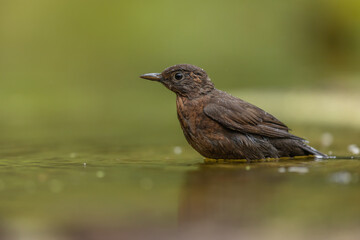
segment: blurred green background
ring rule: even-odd
[[[157,84],[140,79],[138,75],[149,72],[160,72],[166,67],[181,63],[191,63],[204,68],[218,87],[263,107],[285,122],[313,123],[359,127],[358,103],[360,50],[360,2],[356,0],[313,0],[237,1],[159,1],[94,1],[1,0],[0,5],[0,129],[3,139],[88,139],[104,137],[114,138],[119,142],[132,144],[171,141],[185,143],[176,119],[174,94]],[[288,101],[288,97],[295,97],[294,101]],[[306,93],[297,96],[300,90]]]

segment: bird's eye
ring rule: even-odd
[[[183,79],[184,76],[183,75],[181,72],[177,72],[179,73],[176,73],[174,77],[175,77],[176,80],[180,80]]]

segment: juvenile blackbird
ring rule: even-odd
[[[184,135],[191,146],[202,155],[207,158],[218,159],[245,159],[250,160],[313,155],[317,157],[327,157],[326,155],[307,145],[304,139],[291,134],[288,127],[283,123],[270,114],[259,108],[243,100],[232,96],[225,92],[216,89],[207,74],[204,70],[196,66],[188,64],[181,64],[167,68],[161,73],[150,73],[139,76],[146,79],[159,82],[172,91],[176,93],[176,99],[177,113]]]

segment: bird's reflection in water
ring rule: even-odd
[[[185,227],[200,224],[205,224],[232,227],[230,226],[243,227],[260,223],[265,210],[267,212],[266,203],[270,201],[276,190],[277,182],[281,181],[284,177],[276,173],[274,168],[261,168],[253,169],[247,164],[228,165],[210,164],[203,164],[196,170],[187,173],[186,177],[180,197],[179,210],[179,223],[180,227]]]

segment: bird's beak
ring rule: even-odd
[[[161,73],[146,73],[148,74],[144,74],[139,77],[141,78],[154,81],[159,81],[163,78],[162,77]]]

